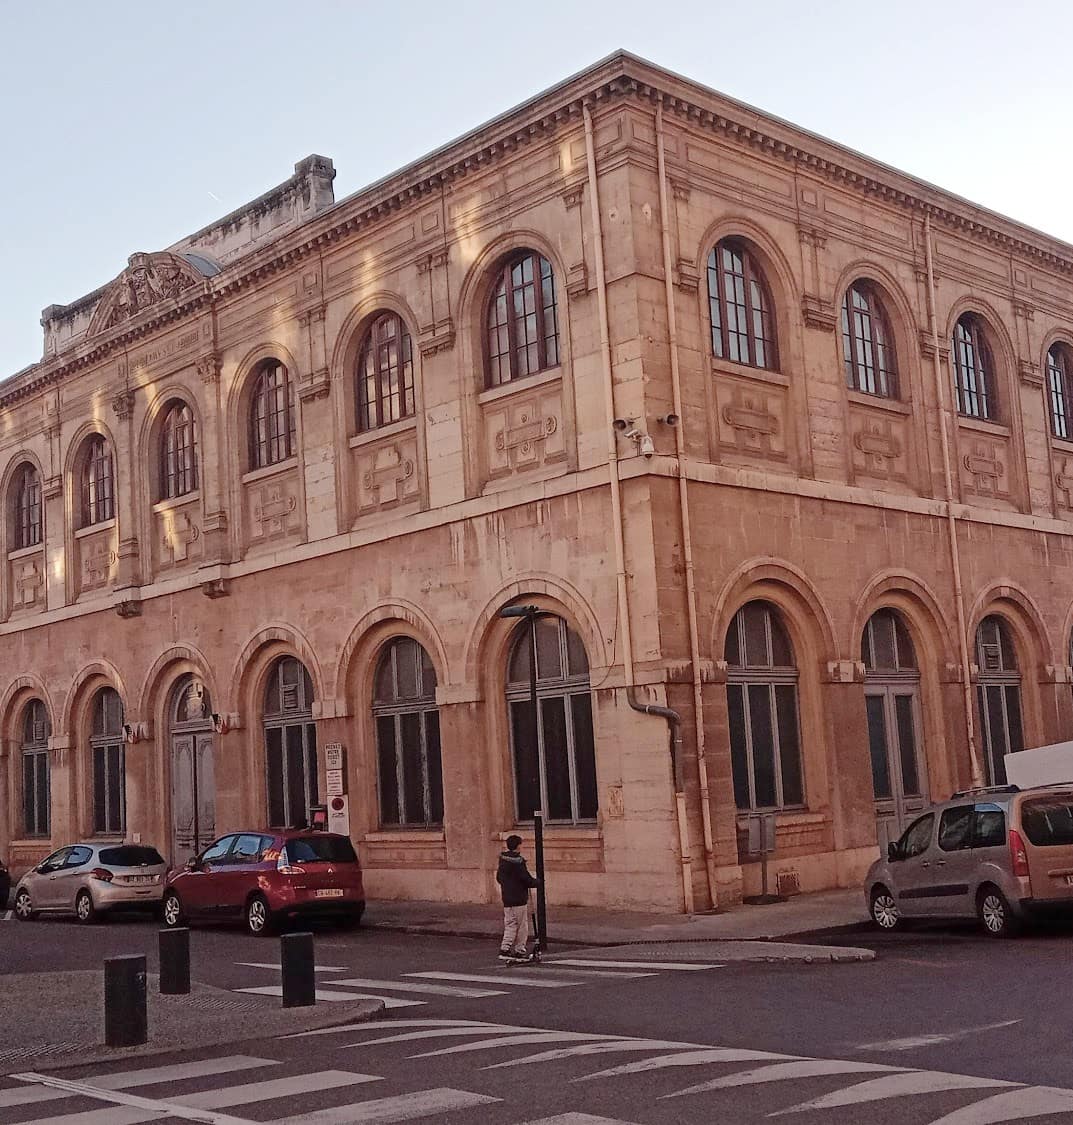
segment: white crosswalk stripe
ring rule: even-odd
[[[280,963],[260,962],[235,962],[234,964],[240,967],[244,967],[265,969],[269,970],[282,971]],[[344,973],[349,971],[346,967],[332,966],[324,966],[317,964],[313,970],[318,973]]]
[[[526,1125],[630,1125],[630,1123],[617,1119],[596,1116],[585,1113],[566,1113],[549,1117],[535,1121],[527,1122]]]
[[[488,983],[518,987],[551,988],[559,988],[576,987],[585,983],[583,980],[552,979],[520,975],[514,971],[506,972],[501,976],[432,971],[404,974],[408,977],[478,983]]]
[[[276,1125],[386,1125],[393,1122],[409,1121],[498,1102],[499,1098],[448,1088],[436,1088],[298,1115],[283,1119]]]
[[[801,1078],[808,1078],[820,1076],[878,1072],[896,1072],[902,1069],[881,1064],[825,1059],[806,1059],[778,1063],[747,1071],[727,1075],[663,1096],[670,1098],[735,1087]]]
[[[558,966],[573,966],[581,968],[600,968],[643,969],[651,971],[706,971],[710,969],[726,967],[721,964],[707,963],[651,961],[625,961],[594,959],[556,958],[551,964]]]
[[[706,1048],[693,1051],[681,1051],[607,1069],[585,1076],[585,1081],[650,1072],[672,1067],[706,1065],[715,1063],[784,1060],[789,1057],[766,1052],[735,1048]]]
[[[179,1096],[173,1099],[176,1103],[186,1106],[209,1109],[224,1108],[304,1094],[316,1091],[341,1088],[366,1083],[382,1081],[379,1076],[349,1072],[328,1070],[310,1073]]]
[[[822,1096],[770,1115],[775,1116],[806,1111],[830,1109],[887,1099],[941,1092],[1014,1086],[1010,1082],[964,1075],[925,1071],[892,1074],[856,1084],[846,1089]]]
[[[331,984],[333,988],[345,987],[381,989],[413,993],[468,998],[476,998],[505,995],[503,990],[468,988],[459,986],[441,985],[379,979],[356,978],[332,979]]]

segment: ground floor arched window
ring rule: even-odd
[[[126,830],[124,708],[118,694],[113,688],[105,688],[98,692],[94,700],[90,743],[92,759],[93,789],[93,831],[101,835],[120,835]]]
[[[311,806],[319,803],[316,729],[312,713],[314,694],[311,678],[301,661],[285,656],[273,665],[265,692],[263,721],[265,742],[268,826],[275,828],[304,827],[309,823]]]
[[[979,624],[976,639],[976,660],[978,668],[977,691],[980,731],[980,743],[983,749],[989,784],[1005,784],[1007,779],[1004,756],[1024,749],[1021,700],[1021,679],[1012,638],[1007,623],[998,615],[989,615]]]
[[[372,709],[376,732],[380,818],[382,825],[413,827],[437,826],[443,823],[443,796],[439,718],[436,702],[436,674],[426,650],[410,637],[398,637],[385,646],[378,662]]]
[[[736,805],[741,810],[800,806],[804,801],[797,693],[798,674],[790,641],[777,609],[768,602],[756,601],[744,605],[736,614],[728,630],[724,652],[728,668],[727,694],[733,782]]]
[[[535,810],[542,809],[547,820],[568,823],[595,821],[599,806],[596,771],[591,691],[587,656],[581,637],[560,617],[543,613],[531,624],[527,621],[518,626],[509,658],[507,694],[512,745],[517,818],[522,821],[531,819]],[[531,700],[532,639],[536,647],[537,720],[535,724]],[[530,628],[535,628],[535,638],[530,637]]]
[[[48,742],[50,727],[47,711],[43,701],[34,699],[25,708],[21,749],[22,781],[23,832],[26,837],[48,837],[50,829],[50,776]]]

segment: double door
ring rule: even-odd
[[[877,839],[881,854],[885,854],[889,843],[898,839],[911,820],[929,804],[925,771],[920,752],[918,692],[916,682],[891,681],[887,682],[866,682],[865,693],[869,746],[874,792]]]
[[[171,772],[172,788],[171,800],[172,822],[171,856],[173,863],[180,864],[190,857],[197,854],[215,838],[215,799],[213,749],[213,736],[210,729],[202,732],[192,731],[174,734],[172,738]]]

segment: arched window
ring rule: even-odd
[[[857,281],[847,290],[842,303],[841,318],[844,360],[847,385],[852,389],[884,397],[896,397],[897,383],[892,336],[884,309],[875,287],[864,281]]]
[[[1070,349],[1067,345],[1058,343],[1052,346],[1047,353],[1047,373],[1050,396],[1052,433],[1058,438],[1069,439],[1073,436],[1073,421],[1070,417],[1070,412],[1073,407],[1072,391],[1070,380],[1073,375],[1073,366]]]
[[[996,415],[996,405],[994,399],[994,367],[992,353],[982,321],[977,315],[967,313],[958,318],[952,340],[956,400],[958,413],[970,417],[992,420]]]
[[[269,360],[262,365],[257,375],[252,397],[249,420],[250,464],[252,469],[259,469],[286,461],[294,455],[296,447],[296,424],[293,386],[287,368],[277,360]]]
[[[583,640],[563,619],[548,613],[535,618],[537,723],[534,719],[531,701],[531,635],[528,621],[518,628],[509,659],[507,693],[510,714],[518,820],[530,820],[535,809],[543,810],[548,820],[569,823],[595,820],[599,811],[589,668]]]
[[[100,835],[117,835],[125,832],[125,772],[124,711],[120,697],[113,688],[105,688],[97,693],[94,702],[90,743],[93,763],[93,833]]]
[[[47,711],[43,702],[35,699],[28,704],[25,711],[21,749],[22,763],[23,831],[27,837],[41,836],[48,837],[50,830],[50,789],[48,741],[51,732]]]
[[[926,779],[919,752],[919,674],[914,646],[901,614],[885,607],[877,611],[867,622],[861,638],[861,659],[865,666],[865,701],[877,825],[877,837],[882,850],[890,841],[898,838],[911,819],[926,803]]]
[[[1005,754],[1024,750],[1020,693],[1021,678],[1008,625],[1000,616],[992,615],[983,619],[978,628],[976,638],[977,683],[981,744],[984,750],[990,784],[1006,784]]]
[[[196,424],[192,409],[186,402],[176,401],[167,407],[162,426],[160,449],[161,455],[160,478],[162,499],[172,499],[194,492],[198,487],[197,441]]]
[[[377,666],[372,711],[376,728],[381,824],[425,828],[443,823],[443,803],[439,719],[435,696],[437,682],[435,671],[425,649],[413,639],[402,637],[393,640],[385,647]]]
[[[777,369],[777,354],[774,323],[771,302],[763,274],[752,254],[740,240],[727,238],[718,242],[709,255],[707,272],[713,355],[717,357],[760,368]]]
[[[114,519],[114,474],[112,453],[108,443],[102,435],[94,434],[88,440],[84,448],[80,471],[81,515],[81,527],[88,527]]]
[[[305,827],[309,821],[310,807],[318,802],[318,776],[316,730],[312,714],[314,695],[312,681],[304,665],[294,658],[284,657],[274,665],[266,688],[264,706],[264,725],[266,752],[268,826],[274,828]]]
[[[744,810],[802,805],[804,801],[798,715],[797,690],[798,675],[789,639],[775,607],[761,600],[745,604],[736,614],[727,633],[724,653],[728,668],[727,692],[734,792],[737,807]]]
[[[556,288],[551,264],[537,252],[527,250],[507,260],[501,268],[487,311],[487,384],[496,386],[557,366],[559,362],[559,345]]]
[[[15,550],[38,546],[43,539],[43,521],[42,498],[40,474],[32,464],[26,463],[19,468],[13,481],[13,507],[12,542]]]
[[[414,375],[411,338],[401,318],[393,313],[382,313],[374,320],[365,337],[359,355],[357,374],[357,427],[360,432],[368,431],[415,415]]]

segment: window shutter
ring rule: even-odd
[[[999,643],[988,643],[984,642],[982,646],[984,671],[1001,671],[1001,652]]]

